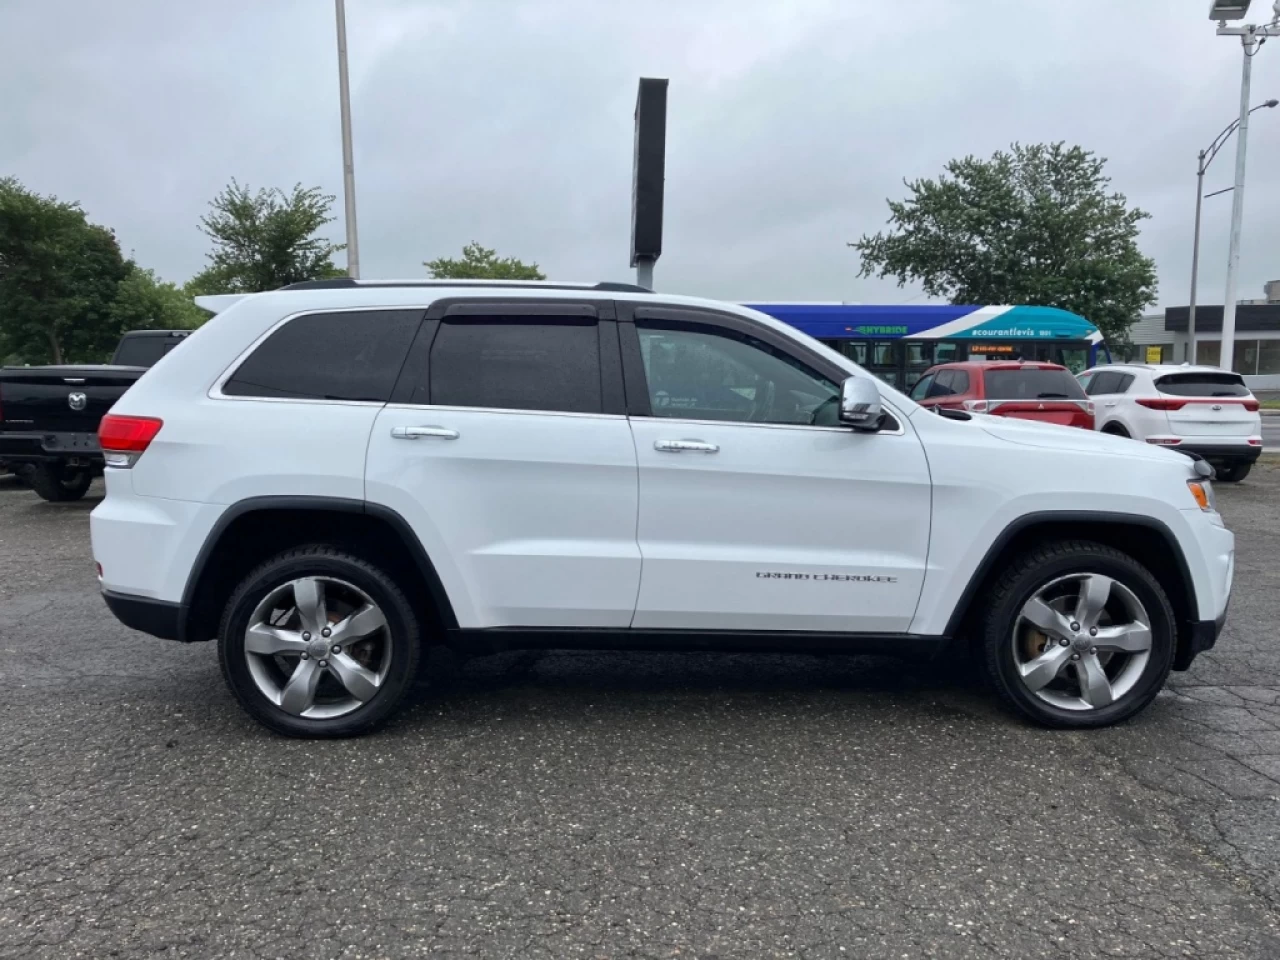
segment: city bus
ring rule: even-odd
[[[1058,308],[1035,306],[879,305],[831,303],[751,303],[745,305],[791,325],[830,346],[900,390],[909,391],[927,368],[939,363],[979,359],[1048,361],[1061,364],[1076,374],[1101,362],[1110,362],[1110,355],[1096,326],[1076,314]]]

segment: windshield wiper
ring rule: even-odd
[[[1059,398],[1064,399],[1070,399],[1069,395],[1063,393],[1049,392],[1042,392],[1037,395],[1037,399]]]

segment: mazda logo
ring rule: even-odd
[[[68,395],[68,406],[74,411],[83,411],[87,405],[87,395],[82,392],[73,392]]]

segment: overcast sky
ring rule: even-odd
[[[1215,36],[1205,0],[382,0],[347,0],[362,268],[365,277],[422,277],[422,260],[456,253],[469,239],[539,264],[555,279],[627,279],[633,109],[638,76],[669,77],[665,250],[655,272],[661,289],[733,299],[907,301],[919,290],[857,277],[858,258],[845,242],[881,227],[905,177],[934,176],[952,156],[989,153],[1012,142],[1067,140],[1107,156],[1114,187],[1150,213],[1140,245],[1159,265],[1160,306],[1186,303],[1190,270],[1196,155],[1239,109],[1239,41]],[[15,175],[33,190],[80,201],[93,220],[114,227],[125,251],[179,283],[203,267],[208,244],[196,225],[208,201],[232,176],[251,186],[319,185],[338,196],[332,237],[342,240],[342,186],[333,0],[0,0],[0,175]],[[1264,280],[1280,279],[1280,113],[1253,114],[1239,295],[1257,298]],[[1206,200],[1200,300],[1222,302],[1230,194]],[[1279,39],[1254,60],[1253,101],[1280,96]],[[1230,185],[1234,150],[1228,147],[1209,172],[1207,190]],[[1255,0],[1252,20],[1270,19],[1270,0]]]

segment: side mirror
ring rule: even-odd
[[[883,418],[880,393],[876,384],[868,378],[854,376],[844,380],[841,387],[840,409],[839,418],[842,423],[856,430],[872,432],[879,430]]]

